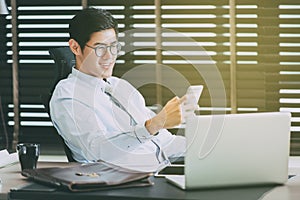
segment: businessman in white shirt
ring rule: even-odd
[[[143,171],[155,171],[169,164],[169,159],[184,156],[185,148],[185,137],[172,135],[167,129],[181,124],[181,104],[185,101],[185,97],[175,97],[168,102],[160,112],[156,114],[146,107],[144,98],[130,83],[122,79],[112,76],[113,70],[117,56],[121,48],[118,38],[117,22],[108,11],[91,8],[80,11],[71,21],[69,27],[70,35],[69,46],[76,59],[76,63],[68,77],[58,83],[53,93],[50,103],[50,112],[53,123],[58,132],[62,136],[72,152],[74,159],[79,162],[94,162],[101,160],[132,169]]]

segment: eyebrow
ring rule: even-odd
[[[110,43],[110,44],[98,42],[94,43],[93,46],[106,45],[106,46],[109,45],[113,44],[117,42],[117,40]]]

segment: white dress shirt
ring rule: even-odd
[[[172,135],[168,130],[164,129],[160,130],[155,136],[150,135],[145,126],[145,121],[153,117],[156,114],[146,107],[144,98],[131,84],[124,80],[116,77],[110,77],[106,81],[83,73],[74,68],[67,79],[62,80],[57,84],[50,102],[50,112],[53,125],[64,139],[71,150],[75,159],[80,162],[94,162],[98,160],[102,160],[129,168],[142,171],[155,171],[170,163],[168,158],[183,156],[185,149],[185,137]]]

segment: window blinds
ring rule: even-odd
[[[127,79],[145,96],[147,105],[151,106],[157,104],[156,84],[158,79],[162,89],[160,93],[163,104],[175,95],[183,95],[188,84],[203,84],[205,88],[200,102],[200,114],[210,114],[218,111],[230,113],[230,48],[229,2],[222,0],[215,1],[207,0],[198,1],[194,0],[179,1],[175,0],[162,0],[160,8],[155,7],[154,1],[128,0],[107,2],[96,0],[90,0],[87,5],[106,9],[112,12],[119,22],[120,38],[123,48],[115,68],[115,75]],[[300,155],[300,33],[300,3],[290,0],[269,1],[249,0],[236,0],[236,57],[237,109],[238,113],[249,112],[282,111],[292,112],[292,122],[291,155]],[[68,23],[77,10],[82,9],[80,1],[18,0],[17,21],[18,25],[20,104],[21,127],[22,137],[37,138],[42,141],[53,129],[51,122],[41,106],[39,94],[46,89],[48,81],[54,76],[53,63],[48,54],[48,49],[54,47],[67,46],[68,35],[67,31]],[[10,85],[3,81],[1,88],[3,95],[7,96],[8,118],[9,128],[13,125],[13,118]],[[11,64],[10,24],[6,24],[8,56],[7,63]],[[1,77],[10,81],[11,74],[9,66],[1,69]],[[156,17],[160,17],[161,27],[161,35],[156,35],[155,28],[155,21]],[[157,51],[156,37],[161,37],[161,51]],[[157,67],[156,55],[161,52],[161,67]],[[161,15],[155,17],[155,9],[160,9]]]

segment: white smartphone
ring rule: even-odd
[[[188,116],[196,114],[194,112],[197,106],[198,106],[198,102],[200,98],[201,94],[203,90],[203,85],[191,85],[193,86],[189,86],[186,93],[186,98],[187,98],[183,105],[181,105],[181,122],[184,124]]]
[[[193,85],[189,86],[186,93],[187,99],[186,105],[187,104],[198,105],[198,102],[200,98],[201,94],[203,90],[203,85]]]

